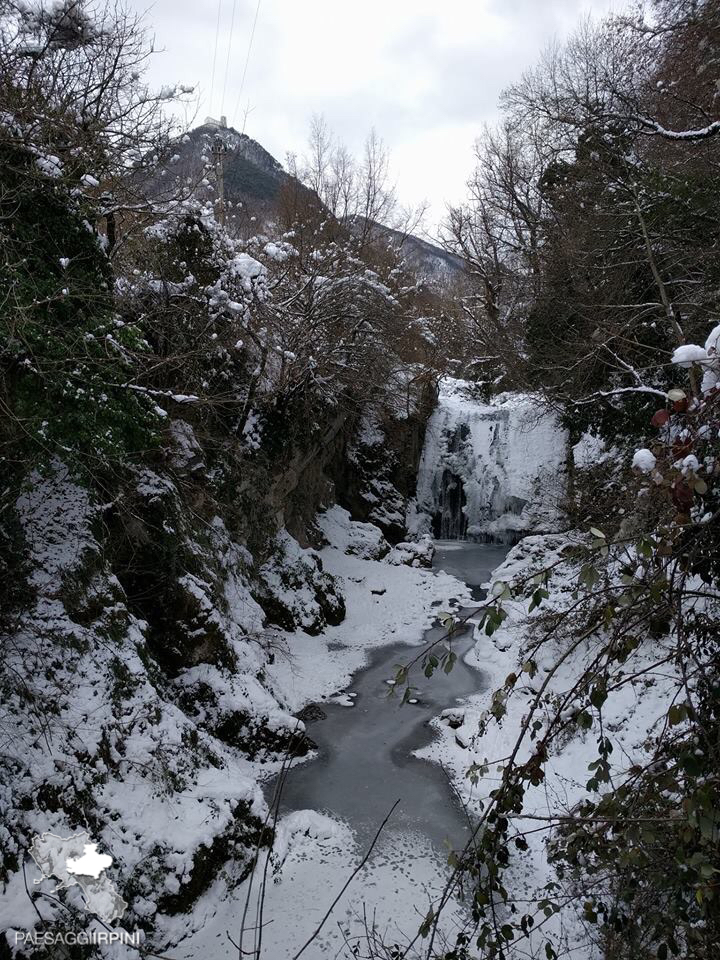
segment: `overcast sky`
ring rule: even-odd
[[[235,0],[235,21],[225,84],[234,0],[220,0],[220,26],[214,85],[212,81],[218,0],[156,0],[149,8],[139,0],[130,0],[138,11],[144,11],[158,49],[149,75],[155,83],[179,82],[197,85],[200,95],[199,116],[227,114],[229,123],[241,130],[245,110],[249,103],[246,131],[283,163],[287,151],[303,152],[312,113],[323,113],[330,127],[354,150],[359,151],[368,130],[374,126],[390,148],[393,173],[402,202],[415,204],[427,198],[431,205],[430,224],[441,217],[446,202],[461,200],[472,165],[472,145],[483,123],[495,119],[499,91],[535,61],[540,51],[553,37],[564,38],[583,15],[621,8],[623,0],[358,0],[262,0],[243,90],[241,83],[258,0]]]

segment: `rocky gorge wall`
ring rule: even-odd
[[[418,400],[405,418],[385,409],[353,417],[335,410],[310,434],[298,419],[275,432],[283,441],[262,445],[233,470],[231,452],[211,440],[190,417],[170,421],[156,454],[143,465],[130,465],[102,497],[61,461],[29,475],[16,502],[18,588],[1,621],[0,720],[5,738],[1,761],[0,889],[10,909],[0,914],[0,930],[32,928],[39,918],[22,880],[24,855],[34,836],[49,830],[63,838],[83,829],[116,859],[112,877],[130,907],[124,923],[143,932],[146,948],[163,952],[169,941],[167,929],[203,923],[198,905],[221,868],[235,885],[248,873],[255,848],[273,840],[263,821],[268,810],[258,782],[279,769],[286,754],[305,754],[309,745],[295,707],[272,679],[272,671],[298,638],[316,637],[346,619],[346,582],[324,568],[319,548],[342,529],[375,537],[372,554],[385,568],[426,566],[430,556],[421,543],[393,549],[387,539],[402,540],[405,509],[420,454],[425,415]],[[317,513],[338,502],[351,506],[356,517],[378,525],[352,524],[341,507],[334,508],[342,523],[323,524]],[[64,905],[40,903],[46,928],[69,921]],[[8,939],[0,934],[0,957],[9,957]],[[338,555],[355,552],[352,544],[342,544]]]

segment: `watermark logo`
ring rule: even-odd
[[[61,944],[66,946],[107,945],[115,943],[136,947],[141,946],[141,935],[139,930],[131,934],[123,930],[93,930],[89,931],[72,932],[54,931],[15,931],[15,945],[27,947],[53,946]]]
[[[34,837],[29,852],[43,874],[41,878],[34,881],[37,885],[47,879],[53,878],[59,881],[53,894],[76,885],[80,887],[86,910],[94,914],[107,924],[122,918],[129,904],[121,897],[112,881],[103,874],[111,865],[114,859],[106,854],[98,853],[98,844],[92,842],[85,831],[66,838],[47,832]]]
[[[80,888],[86,910],[107,924],[122,918],[129,904],[122,899],[114,883],[103,874],[112,865],[113,857],[98,851],[98,847],[85,831],[66,838],[48,832],[34,836],[29,852],[42,873],[42,877],[33,881],[37,885],[51,878],[58,881],[52,892],[56,894],[75,885]],[[141,935],[139,929],[133,933],[117,929],[72,931],[45,930],[15,931],[15,944],[24,946],[79,945],[100,945],[118,943],[139,948]]]

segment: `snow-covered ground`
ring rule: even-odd
[[[157,902],[183,892],[205,848],[231,833],[243,808],[262,821],[268,814],[268,799],[260,790],[281,768],[271,749],[254,758],[206,733],[227,719],[246,715],[248,724],[283,735],[303,725],[292,716],[309,703],[353,702],[344,694],[352,677],[382,645],[419,644],[439,612],[472,604],[470,588],[452,576],[426,568],[432,549],[426,530],[415,528],[415,541],[391,548],[374,525],[352,522],[347,512],[335,506],[317,521],[329,544],[318,552],[305,550],[283,533],[280,562],[266,564],[266,584],[287,601],[300,623],[315,627],[318,614],[311,578],[334,577],[347,611],[341,623],[318,630],[266,628],[248,580],[249,554],[232,540],[220,520],[211,524],[207,542],[192,547],[206,565],[177,581],[194,613],[193,625],[204,635],[221,638],[234,666],[208,660],[184,667],[172,682],[155,686],[145,666],[148,625],[127,613],[122,589],[103,562],[91,527],[98,510],[60,467],[55,475],[37,483],[18,506],[33,559],[38,600],[16,641],[16,656],[31,656],[38,693],[50,699],[39,666],[50,630],[70,638],[63,696],[56,700],[63,731],[49,756],[38,742],[29,745],[26,763],[17,755],[18,777],[64,786],[65,766],[88,750],[91,760],[82,767],[102,826],[91,838],[115,858],[115,875],[137,877],[127,924],[131,930],[137,917],[154,918],[153,946],[168,944],[175,960],[217,960],[238,954],[230,938],[239,931],[249,885],[249,917],[256,917],[259,879],[267,872],[268,884],[262,895],[266,956],[285,958],[299,950],[365,852],[348,825],[313,811],[294,811],[280,818],[269,862],[264,852],[251,880],[240,881],[247,864],[249,840],[235,841],[240,856],[226,860],[206,890],[186,910],[162,911]],[[430,425],[420,477],[419,502],[433,510],[431,474],[449,465],[465,482],[471,534],[508,532],[558,516],[543,507],[544,493],[560,474],[565,449],[556,429],[529,401],[512,398],[487,406],[470,401],[450,384]],[[385,835],[320,936],[304,956],[311,960],[335,956],[344,939],[372,933],[400,942],[417,931],[430,900],[438,895],[448,874],[445,859],[425,836],[406,830]],[[37,920],[20,871],[15,871],[0,903],[0,920],[5,928],[31,929]],[[67,584],[91,579],[89,594],[103,597],[103,621],[80,627],[68,614]],[[467,756],[441,726],[442,737],[426,754],[448,766],[462,784]],[[173,483],[145,471],[138,479],[138,494],[151,503],[175,497]],[[32,814],[31,829],[71,833],[62,807],[52,818]],[[304,586],[284,586],[286,569],[309,570]],[[160,760],[168,782],[161,787],[144,771],[156,769]],[[115,955],[137,960],[134,948],[118,946]],[[442,923],[452,930],[456,906],[450,906]],[[486,670],[490,662],[482,651],[472,664]],[[100,760],[105,736],[109,739],[109,765]],[[126,738],[118,738],[118,710],[125,725]],[[49,920],[57,911],[42,905]]]
[[[302,955],[309,960],[319,960],[352,955],[351,951],[341,952],[344,944],[362,943],[368,932],[386,943],[406,944],[414,937],[432,900],[437,900],[447,879],[447,868],[430,841],[420,834],[390,834],[379,842],[371,857],[338,903],[320,935]],[[350,828],[317,814],[308,815],[304,831],[296,834],[281,864],[270,866],[263,912],[263,957],[274,960],[291,960],[311,936],[363,857]],[[225,960],[239,955],[230,938],[238,942],[248,882],[230,893],[221,878],[202,901],[208,915],[201,929],[172,950],[174,960]],[[258,885],[264,869],[264,860],[256,872],[256,881],[251,896],[243,948],[251,950],[254,938],[251,928],[257,924]],[[443,926],[449,937],[457,923],[458,905],[450,907]]]
[[[281,654],[267,670],[267,675],[279,698],[295,712],[310,701],[327,699],[345,687],[353,674],[366,663],[371,652],[379,646],[399,642],[418,644],[425,630],[431,626],[440,602],[448,607],[452,599],[458,607],[470,601],[470,590],[466,585],[447,574],[396,562],[397,547],[380,560],[370,559],[380,531],[374,525],[351,522],[348,512],[334,506],[320,521],[332,544],[320,552],[324,570],[339,579],[346,602],[346,617],[340,625],[328,627],[317,637],[300,631],[278,634]]]

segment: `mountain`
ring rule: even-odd
[[[174,160],[175,171],[182,177],[201,182],[208,162],[212,162],[213,148],[217,137],[221,138],[225,148],[224,159],[225,189],[227,200],[234,204],[250,204],[255,212],[263,212],[276,201],[281,187],[291,179],[279,162],[258,143],[246,135],[224,126],[209,118],[206,122],[186,134],[178,146]]]
[[[446,284],[459,281],[465,274],[465,265],[462,259],[435,244],[412,234],[406,234],[376,222],[374,229],[379,235],[387,237],[389,243],[400,249],[407,264],[413,272],[437,283]]]
[[[292,186],[295,190],[313,197],[317,204],[317,197],[294,177],[260,144],[245,134],[208,117],[205,123],[195,128],[184,137],[178,148],[174,159],[175,171],[185,178],[201,182],[207,162],[212,160],[213,146],[219,136],[225,147],[224,162],[225,196],[231,211],[229,216],[237,221],[269,218],[275,209],[283,187]],[[459,281],[465,270],[462,260],[431,242],[378,223],[372,223],[372,229],[376,236],[387,240],[389,244],[399,249],[411,271],[433,283],[444,285]],[[239,209],[245,212],[245,217],[240,216]],[[356,226],[360,228],[362,221],[358,220]],[[206,183],[208,190],[214,189]]]

